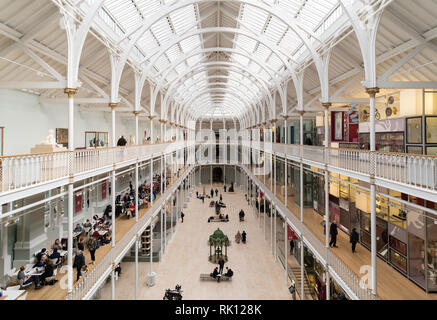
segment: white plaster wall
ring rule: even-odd
[[[68,128],[68,112],[66,104],[39,104],[39,96],[17,90],[0,90],[0,126],[5,126],[4,151],[5,155],[24,154],[30,153],[30,149],[36,144],[40,143],[47,135],[49,129],[64,128]],[[111,144],[111,115],[108,107],[108,112],[98,111],[91,112],[87,111],[80,111],[80,108],[75,108],[75,127],[74,142],[75,148],[84,147],[85,141],[85,131],[99,131],[108,132],[109,143]],[[116,125],[116,137],[123,135],[129,140],[129,135],[135,135],[135,122],[132,120],[122,120],[117,116]],[[150,126],[149,121],[140,121],[139,126],[140,138],[146,127],[149,134]]]

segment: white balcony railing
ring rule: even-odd
[[[404,154],[397,153],[373,152],[363,150],[345,149],[328,148],[312,146],[306,146],[282,144],[273,144],[271,149],[274,152],[298,158],[302,155],[303,160],[313,161],[324,165],[325,163],[331,166],[358,173],[369,175],[373,172],[375,177],[416,187],[432,191],[437,191],[437,157],[433,156]],[[262,143],[259,148],[264,150],[264,146]],[[374,161],[374,167],[371,165]]]
[[[112,148],[96,149],[78,150],[70,152],[59,152],[43,154],[36,154],[0,157],[0,193],[16,190],[56,180],[102,168],[137,159],[143,159],[159,153],[169,154],[186,146],[186,142],[180,142],[176,143],[170,143]]]

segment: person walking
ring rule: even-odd
[[[333,247],[338,248],[336,244],[338,231],[337,226],[335,221],[333,221],[330,226],[330,232],[331,240],[329,244],[330,247]]]
[[[216,187],[215,192],[216,198],[218,195],[218,189]]]
[[[221,256],[218,262],[219,266],[219,273],[221,274],[223,273],[225,261],[224,262],[223,256]]]
[[[246,244],[244,243],[246,243],[246,239],[247,235],[245,231],[243,231],[242,236],[242,243]]]
[[[210,195],[212,199],[214,196],[214,191],[211,187]]]
[[[88,247],[91,257],[91,264],[95,265],[95,253],[99,246],[98,242],[94,236],[92,236],[88,242]]]
[[[181,210],[181,216],[180,214],[181,219],[181,223],[183,223],[184,217],[185,216],[183,212]]]
[[[356,233],[356,228],[353,228],[350,237],[350,242],[352,245],[352,252],[355,253],[356,251],[356,245],[359,239],[359,236],[357,232]]]
[[[223,199],[222,194],[220,194],[220,201],[224,200]]]
[[[76,268],[77,272],[77,282],[80,278],[81,274],[81,270],[82,268],[85,264],[85,258],[81,250],[77,250],[76,255],[74,259],[73,267]]]
[[[294,249],[294,240],[292,240],[294,239],[290,240],[290,255],[293,255]]]
[[[224,186],[224,192],[226,192],[226,188],[227,188],[225,184]]]
[[[235,236],[235,241],[236,243],[240,243],[241,239],[241,232],[240,234],[239,230]]]

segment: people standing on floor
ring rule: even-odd
[[[294,240],[292,240],[294,239],[290,240],[290,255],[293,255],[294,249]]]
[[[211,189],[210,194],[212,199],[214,196],[214,191],[211,187]]]
[[[350,242],[352,245],[352,252],[355,253],[356,251],[356,244],[357,244],[359,240],[359,236],[357,232],[356,233],[356,228],[353,228],[350,237]]]
[[[246,243],[246,239],[247,235],[245,231],[243,231],[242,236],[242,243],[246,244],[244,243]]]
[[[85,264],[85,258],[81,250],[77,250],[76,255],[74,259],[73,267],[76,268],[77,272],[77,282],[80,278],[81,274],[81,270],[82,268]]]
[[[83,251],[84,251],[84,249],[83,238],[79,238],[79,240],[77,244],[77,249]]]
[[[181,223],[183,223],[184,217],[185,216],[183,212],[181,210],[181,216],[180,214],[181,219]]]
[[[329,244],[330,247],[333,247],[338,248],[336,244],[338,231],[337,226],[335,221],[333,221],[330,226],[330,232],[331,240]]]
[[[221,274],[223,273],[225,261],[224,262],[223,256],[221,256],[218,262],[219,266],[219,273]]]
[[[224,186],[224,192],[226,192],[226,188],[227,188],[225,184]]]
[[[223,199],[222,194],[220,194],[220,201],[224,200]]]
[[[196,191],[196,198],[199,198],[199,193],[200,192]]]
[[[240,243],[241,239],[241,232],[240,234],[239,230],[235,236],[235,239],[236,243]]]
[[[95,253],[99,246],[97,239],[93,236],[92,236],[88,242],[88,248],[90,252],[91,258],[91,264],[95,265]]]
[[[218,194],[218,189],[216,187],[215,191],[215,195],[217,198]]]

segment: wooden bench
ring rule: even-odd
[[[229,220],[225,219],[221,219],[213,217],[215,218],[211,219],[210,218],[210,222],[229,222]]]
[[[200,280],[205,281],[217,281],[217,278],[214,278],[209,275],[211,274],[200,274]],[[228,277],[223,275],[220,277],[220,281],[231,281],[232,279],[232,277]]]

